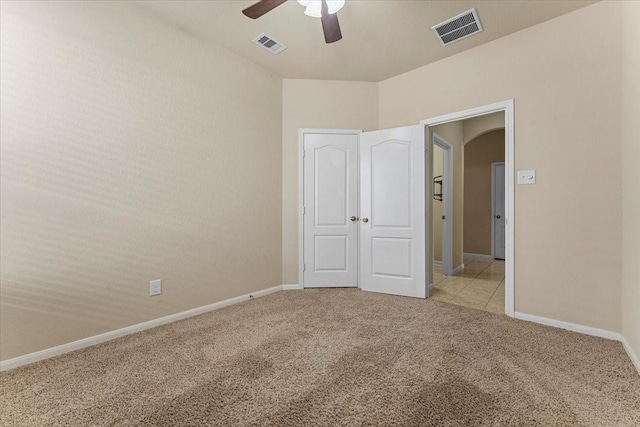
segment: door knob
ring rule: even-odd
[[[496,218],[499,219],[502,217],[500,215],[496,215]]]
[[[368,218],[364,218],[363,217],[362,222],[367,223],[368,222]]]
[[[357,220],[357,217],[355,216],[351,216],[350,219],[352,222]]]

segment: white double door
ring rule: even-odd
[[[303,155],[303,242],[302,253],[303,265],[302,280],[305,287],[360,287],[364,290],[392,294],[424,298],[427,294],[426,212],[425,127],[418,125],[371,132],[343,131],[301,131]]]

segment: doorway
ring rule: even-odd
[[[504,112],[504,178],[504,215],[500,215],[504,223],[505,244],[504,257],[504,313],[513,318],[515,312],[514,289],[514,267],[515,261],[514,252],[514,224],[513,220],[515,212],[514,197],[514,104],[513,100],[501,102],[420,121],[425,125],[431,127],[452,123],[500,112]],[[483,260],[472,260],[478,265],[478,269],[482,267],[486,268],[491,264]],[[477,273],[469,271],[472,276]],[[478,275],[484,271],[478,271]],[[464,271],[460,274],[465,275]],[[484,263],[488,265],[480,265]]]
[[[418,125],[372,132],[359,133],[360,157],[369,159],[359,163],[360,173],[358,180],[360,195],[359,213],[352,222],[357,223],[359,243],[357,250],[358,268],[357,285],[366,290],[425,298],[427,294],[428,282],[432,269],[431,245],[427,245],[427,224],[432,224],[432,218],[425,206],[431,195],[431,184],[427,188],[426,183],[432,179],[431,142],[427,137],[429,127],[504,111],[505,143],[505,210],[504,214],[505,238],[505,314],[514,316],[514,174],[514,100],[510,100],[425,120]],[[304,248],[315,248],[315,244],[308,245],[305,238],[305,215],[316,214],[307,210],[304,186],[305,164],[304,134],[314,131],[300,130],[300,172],[300,288],[307,287],[304,273],[309,269],[304,260],[315,261],[315,254],[306,252]],[[386,228],[387,235],[376,235],[376,228]],[[360,144],[367,134],[373,138],[366,144]],[[327,133],[341,131],[320,131]],[[364,234],[366,243],[362,244]]]
[[[505,314],[504,289],[504,262],[492,262],[491,255],[491,161],[504,161],[504,113],[494,113],[469,119],[461,120],[431,127],[431,132],[447,138],[453,144],[454,160],[454,177],[453,204],[455,233],[456,239],[454,265],[457,269],[451,274],[443,274],[442,265],[433,265],[433,287],[429,295],[435,300],[490,312]],[[437,162],[438,157],[442,157],[439,147],[434,147],[434,175],[442,168]],[[437,202],[434,197],[434,242],[437,242],[438,234],[436,228],[438,219]],[[497,126],[501,127],[499,131],[491,130]],[[502,153],[495,158],[496,152]]]
[[[432,134],[431,149],[433,160],[431,177],[432,187],[431,191],[432,233],[432,264],[440,264],[442,274],[447,275],[452,274],[453,244],[453,146],[443,137],[434,132]]]

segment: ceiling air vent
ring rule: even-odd
[[[482,31],[482,27],[475,8],[454,17],[432,27],[432,29],[435,33],[441,44],[445,46],[461,39],[465,38]]]
[[[262,33],[252,40],[253,42],[267,50],[273,54],[276,55],[288,48],[282,43],[276,41],[265,33]]]

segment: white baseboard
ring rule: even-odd
[[[588,335],[619,341],[622,341],[622,335],[619,333],[582,325],[543,317],[519,312],[515,312],[514,317],[518,319],[555,327],[581,333]]]
[[[532,322],[576,332],[621,342],[625,350],[639,374],[640,374],[640,360],[622,334],[615,332],[587,326],[557,320],[529,314],[519,312],[515,312],[514,317],[518,319]]]
[[[461,264],[452,270],[451,275],[454,275],[462,271],[465,267],[464,263]]]
[[[134,325],[61,345],[3,361],[0,361],[0,372],[5,371],[70,352],[91,346],[158,326],[184,319],[263,296],[283,290],[292,290],[303,289],[299,284],[289,284],[277,286],[185,311]],[[514,317],[518,319],[564,329],[589,335],[620,341],[635,367],[640,375],[640,360],[631,347],[627,340],[619,333],[543,317],[519,312],[515,312]],[[461,271],[464,267],[464,263],[453,271]],[[433,288],[434,284],[430,283],[429,289]]]
[[[0,361],[0,372],[8,370],[77,350],[141,331],[177,321],[215,310],[249,300],[255,298],[265,296],[283,289],[283,285],[279,285],[273,287],[203,306],[155,319],[123,328],[53,347],[3,361]]]
[[[493,260],[494,258],[493,256],[485,254],[466,253],[463,253],[463,256],[470,257],[475,257],[481,259],[488,259]]]
[[[620,340],[626,351],[631,360],[639,374],[640,374],[640,358],[635,353],[631,347],[631,346],[624,336],[621,335],[621,340]]]

